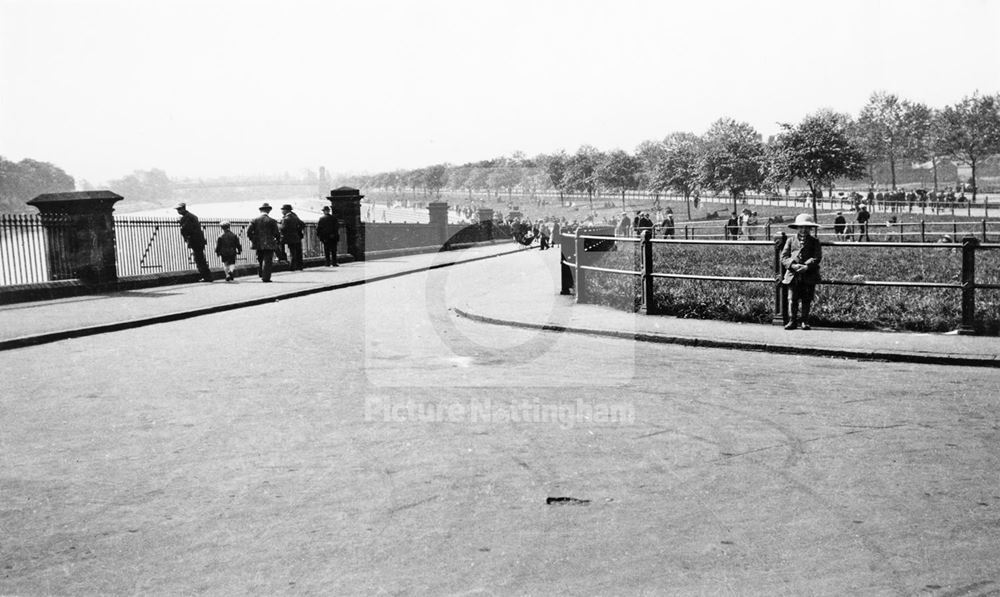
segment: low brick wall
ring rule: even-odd
[[[77,280],[69,280],[20,285],[0,286],[0,305],[36,301],[59,299],[87,295],[129,291],[155,287],[199,282],[200,276],[196,270],[181,271],[120,277],[117,282],[89,285]],[[368,250],[365,255],[368,260],[391,258],[401,256],[437,252],[443,250],[440,244],[430,244],[423,246]],[[256,265],[242,265],[237,267],[235,276],[255,276],[257,272]],[[325,266],[324,259],[320,258],[305,258],[303,262],[305,267]],[[494,244],[488,241],[479,243],[458,243],[450,245],[447,249],[462,249],[484,244]],[[287,271],[290,266],[286,263],[274,263],[274,272]],[[354,259],[348,254],[342,254],[337,259],[342,263],[350,263]],[[224,278],[220,270],[214,268],[218,281]]]

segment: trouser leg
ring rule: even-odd
[[[263,281],[268,282],[270,281],[272,272],[272,265],[274,254],[274,250],[258,250],[258,256],[260,275]]]
[[[211,281],[212,277],[211,271],[208,265],[204,250],[204,248],[200,249],[192,249],[193,257],[198,270],[203,279]]]

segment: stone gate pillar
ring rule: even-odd
[[[439,201],[428,204],[429,217],[430,219],[429,225],[436,229],[436,238],[438,243],[443,247],[448,243],[449,238],[447,226],[448,222],[448,203]]]
[[[110,191],[85,191],[43,194],[27,202],[39,210],[47,240],[47,262],[50,279],[79,279],[84,283],[97,284],[117,281],[115,228],[113,217],[113,205],[124,197]]]
[[[360,194],[359,190],[351,187],[343,186],[332,190],[327,198],[331,203],[331,207],[334,217],[344,221],[347,239],[347,249],[356,261],[363,261],[365,257],[365,230],[361,215],[361,200],[364,196]]]

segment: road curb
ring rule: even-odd
[[[411,268],[395,272],[357,280],[346,281],[272,295],[175,312],[122,322],[111,323],[18,337],[0,341],[0,352],[55,342],[63,340],[120,331],[203,316],[237,309],[251,307],[376,282],[430,270],[489,259],[529,250],[530,247],[520,247],[499,253],[463,259],[416,268]]]
[[[659,333],[633,332],[564,326],[500,319],[453,308],[454,312],[461,317],[477,322],[518,328],[616,338],[637,341],[707,348],[725,349],[784,354],[852,359],[857,360],[995,368],[1000,368],[1000,359],[996,356],[973,357],[966,355],[956,355],[838,348],[806,347],[737,340],[719,340]]]

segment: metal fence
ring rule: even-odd
[[[588,293],[587,272],[597,272],[638,277],[641,283],[640,298],[640,312],[654,315],[657,311],[654,293],[654,279],[679,279],[724,282],[767,284],[774,285],[774,323],[786,322],[788,318],[786,287],[781,283],[785,272],[780,257],[786,236],[782,234],[770,241],[671,240],[654,239],[650,231],[644,230],[641,237],[617,237],[610,235],[581,234],[579,229],[573,236],[563,236],[561,266],[572,274],[562,276],[562,294],[576,293],[576,302],[587,302]],[[722,276],[682,274],[655,271],[654,254],[652,248],[654,244],[774,246],[773,277]],[[976,237],[965,237],[961,242],[935,243],[871,242],[823,242],[824,247],[859,249],[869,247],[914,248],[925,250],[961,250],[961,269],[955,282],[916,282],[881,280],[849,280],[823,279],[820,284],[827,285],[957,290],[961,292],[961,323],[957,331],[962,334],[976,333],[976,289],[999,290],[1000,284],[977,283],[975,269],[976,251],[1000,249],[1000,244],[981,243]],[[605,268],[593,265],[595,256],[619,242],[638,244],[637,270]]]
[[[69,255],[70,247],[65,246],[73,234],[50,234],[46,229],[61,229],[70,233],[71,221],[67,216],[43,216],[36,214],[0,214],[0,285],[30,284],[54,280],[75,278],[75,274],[65,256]]]
[[[117,269],[119,276],[124,276],[189,270],[195,267],[191,252],[182,238],[178,220],[166,218],[140,218],[128,216],[115,216]],[[205,250],[210,268],[222,268],[222,261],[214,252],[215,244],[222,232],[221,220],[200,220],[201,225],[208,243]],[[243,247],[243,253],[237,257],[237,265],[257,263],[246,233],[251,220],[229,220],[231,231],[237,235]],[[316,223],[306,221],[303,242],[303,258],[323,257],[322,245],[316,237]],[[342,233],[340,251],[346,251],[346,235]]]
[[[918,242],[923,243],[954,240],[969,236],[977,237],[983,243],[1000,242],[1000,221],[929,221],[922,220],[914,222],[869,222],[864,226],[855,222],[847,222],[840,233],[833,226],[823,225],[816,234],[823,239],[834,241]],[[791,220],[780,222],[763,222],[745,229],[738,227],[736,233],[727,232],[726,220],[714,220],[710,222],[695,222],[675,225],[674,236],[687,240],[709,239],[732,240],[769,240],[785,231]],[[652,228],[654,238],[663,238],[665,234],[663,227],[658,225]]]

